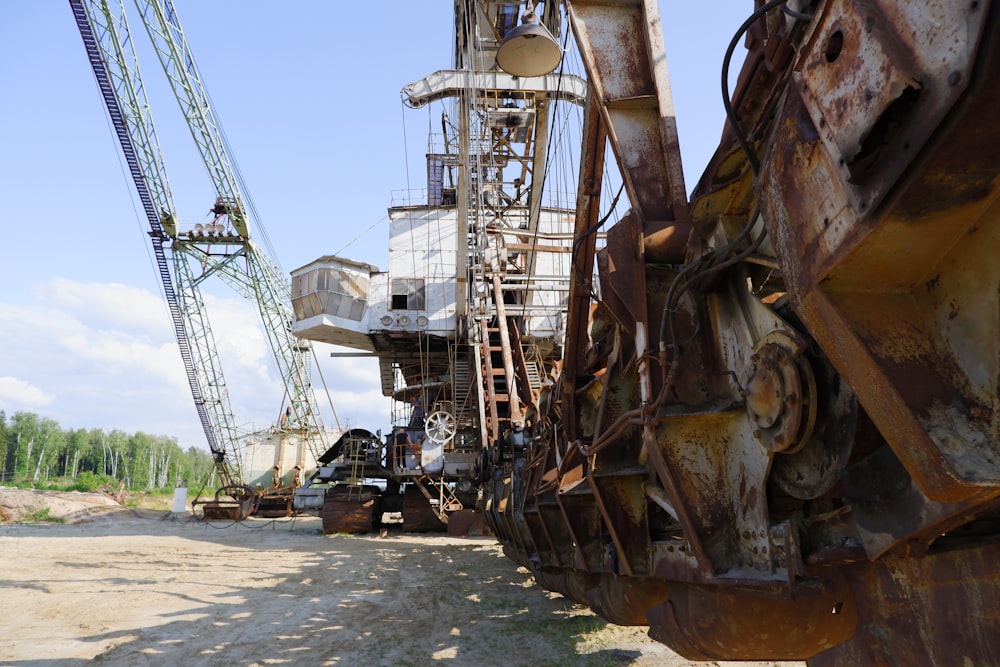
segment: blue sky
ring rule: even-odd
[[[53,0],[0,0],[0,85],[5,102],[0,109],[0,410],[28,410],[57,420],[63,428],[116,428],[177,437],[182,446],[206,446],[183,372],[141,217],[67,1]],[[422,187],[428,112],[402,110],[401,87],[451,63],[451,2],[395,2],[381,4],[304,1],[175,0],[182,24],[252,198],[285,274],[321,255],[335,253],[385,267],[387,254],[386,210],[393,191]],[[728,40],[753,6],[749,1],[715,3],[707,17],[704,4],[663,0],[660,4],[687,186],[693,187],[718,141],[724,121],[718,72]],[[209,309],[238,417],[262,425],[277,419],[282,395],[254,314],[238,297],[222,289],[208,293]],[[183,220],[201,221],[215,197],[153,56],[146,53],[143,70],[174,196]],[[388,406],[378,390],[377,364],[366,360],[330,359],[324,349],[319,361],[341,423],[376,429],[388,426]],[[134,20],[132,30],[141,45],[148,41]]]

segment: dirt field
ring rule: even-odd
[[[112,665],[262,665],[294,663],[306,665],[425,665],[438,662],[459,665],[678,665],[723,663],[689,663],[647,637],[644,629],[608,625],[587,609],[538,588],[525,570],[515,568],[492,539],[413,536],[391,531],[388,537],[323,536],[317,519],[253,520],[239,524],[206,524],[164,511],[129,510],[98,494],[44,494],[0,488],[0,508],[10,521],[45,513],[68,523],[0,523],[0,618],[4,619],[0,642],[0,663],[80,665],[90,662]],[[724,663],[745,665],[798,665],[803,663]]]

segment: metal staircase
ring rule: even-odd
[[[478,393],[475,389],[475,380],[473,376],[473,369],[471,360],[466,354],[460,353],[455,356],[452,366],[452,399],[454,411],[454,416],[459,428],[466,427],[476,423],[478,409],[477,405]]]
[[[447,484],[443,480],[424,475],[418,481],[416,486],[426,498],[431,507],[443,523],[448,524],[448,514],[465,508]],[[432,495],[430,488],[434,489],[436,493]]]

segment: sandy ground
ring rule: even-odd
[[[170,512],[126,509],[101,494],[41,493],[0,488],[0,513],[9,523],[0,524],[0,613],[0,664],[50,665],[262,665],[297,663],[303,665],[600,665],[800,665],[804,663],[689,663],[646,636],[645,629],[609,625],[585,608],[537,587],[528,573],[505,558],[494,539],[412,535],[390,530],[388,537],[323,536],[318,519],[252,520],[240,524],[204,523]],[[12,523],[45,508],[68,523]]]

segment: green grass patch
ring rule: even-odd
[[[65,518],[53,516],[50,513],[50,508],[46,507],[37,509],[30,513],[23,516],[19,522],[22,523],[65,523]]]

